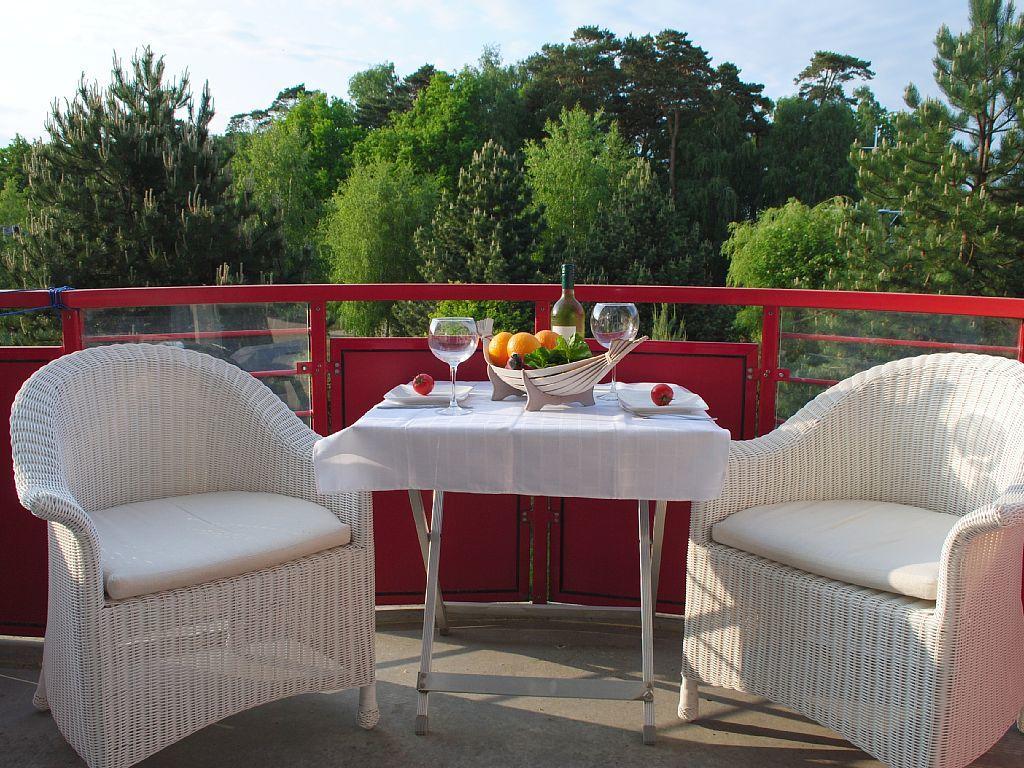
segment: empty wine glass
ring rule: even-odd
[[[479,338],[476,322],[473,318],[447,317],[432,319],[430,323],[428,344],[435,357],[449,365],[451,377],[451,399],[448,407],[437,412],[446,415],[456,415],[468,412],[468,410],[460,406],[456,398],[456,374],[458,365],[471,357],[476,350]]]
[[[615,340],[633,341],[639,329],[639,318],[636,306],[631,303],[598,303],[593,307],[591,319],[591,330],[595,339],[608,350]],[[608,392],[598,397],[600,399],[617,399],[616,386],[616,371],[613,366],[611,377],[611,384]]]

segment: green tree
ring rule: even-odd
[[[8,179],[14,179],[19,190],[24,190],[28,185],[28,179],[26,167],[27,160],[31,152],[31,144],[19,134],[16,134],[11,143],[4,147],[0,148],[0,186],[4,185]]]
[[[436,175],[442,189],[453,191],[461,168],[470,162],[473,153],[490,138],[510,149],[517,147],[521,140],[520,130],[525,118],[520,91],[519,74],[515,67],[503,68],[485,53],[479,67],[468,67],[456,75],[440,72],[434,75],[428,87],[422,91],[410,110],[394,115],[390,124],[369,134],[355,149],[355,156],[359,162],[397,161],[409,164],[418,172]]]
[[[472,282],[511,283],[532,282],[538,278],[535,256],[541,227],[541,215],[533,208],[522,168],[517,159],[492,139],[473,155],[471,162],[460,171],[456,193],[443,193],[429,228],[421,229],[416,236],[417,248],[423,260],[420,272],[429,282]]]
[[[887,236],[892,246],[880,249],[876,229],[852,230],[853,249],[885,260],[865,264],[864,273],[893,288],[965,293],[1021,295],[1024,290],[1024,270],[1020,269],[1024,248],[1024,220],[1019,214],[1024,195],[1024,137],[1019,110],[1024,98],[1024,20],[1011,3],[1000,0],[970,0],[970,28],[956,35],[943,25],[936,36],[935,79],[946,100],[922,100],[914,86],[907,87],[907,103],[911,111],[895,117],[896,141],[883,143],[877,150],[853,153],[866,211],[893,211],[897,221]]]
[[[285,112],[251,136],[232,158],[232,168],[237,192],[250,195],[268,217],[280,212],[290,271],[304,281],[319,281],[325,276],[318,229],[327,201],[350,169],[352,147],[363,135],[363,130],[355,125],[352,107],[340,99],[329,99],[323,92],[304,92]]]
[[[763,203],[768,206],[782,205],[787,199],[796,198],[809,206],[838,195],[853,197],[856,193],[854,168],[849,159],[850,152],[858,133],[857,118],[849,105],[841,101],[816,102],[797,97],[780,99],[776,104],[772,126],[762,145],[762,156],[765,169]]]
[[[29,163],[30,219],[25,241],[33,259],[46,269],[54,283],[83,287],[213,283],[225,263],[235,279],[289,279],[280,262],[281,242],[279,225],[261,220],[249,200],[232,195],[230,173],[208,134],[213,111],[208,87],[195,103],[186,77],[168,82],[164,76],[164,62],[148,48],[133,58],[127,71],[115,58],[111,84],[105,89],[81,81],[76,98],[62,109],[56,103],[46,126],[50,141],[34,145]]]
[[[781,207],[765,209],[754,221],[738,222],[730,225],[730,236],[723,246],[723,252],[729,257],[728,285],[767,288],[798,288],[813,289],[838,287],[845,279],[846,254],[840,243],[838,232],[844,220],[843,204],[830,200],[811,207],[793,198]],[[755,336],[760,326],[760,311],[742,310],[736,323],[748,336]]]
[[[250,134],[266,128],[289,112],[302,98],[317,91],[311,92],[301,83],[281,90],[270,105],[264,109],[256,109],[246,113],[235,114],[229,120],[226,132],[228,136],[239,134]]]
[[[542,207],[547,225],[545,248],[551,258],[583,258],[593,225],[599,215],[602,203],[609,200],[632,165],[632,151],[621,136],[615,123],[609,124],[602,113],[591,115],[577,107],[563,112],[557,122],[551,121],[546,125],[547,135],[541,142],[528,142],[525,148],[527,175],[536,203]]]
[[[624,135],[637,144],[640,156],[654,158],[667,157],[668,191],[674,195],[676,188],[677,149],[686,113],[693,114],[706,105],[711,91],[714,74],[708,53],[688,40],[687,34],[665,29],[657,35],[629,36],[621,43],[621,69],[624,99],[618,105],[616,115]]]
[[[871,89],[865,85],[853,90],[853,96],[857,100],[855,112],[858,134],[857,139],[859,147],[863,149],[873,148],[882,142],[895,140],[894,115],[889,110],[879,103]]]
[[[562,112],[577,107],[592,113],[599,111],[614,113],[622,95],[622,78],[617,63],[622,47],[621,41],[611,31],[594,26],[585,26],[575,29],[569,44],[547,44],[524,62],[529,77],[525,85],[524,94],[527,109],[543,126],[549,121],[557,121]]]
[[[349,81],[349,96],[355,107],[356,122],[370,131],[386,125],[391,114],[408,108],[410,101],[392,62],[374,66],[353,75]]]
[[[817,50],[809,63],[794,79],[794,83],[800,86],[799,97],[818,103],[831,101],[853,103],[857,100],[846,97],[844,88],[845,84],[855,79],[871,80],[875,74],[870,68],[871,62],[852,56],[829,51]]]
[[[520,161],[491,139],[474,154],[470,163],[460,171],[456,193],[443,193],[430,225],[418,231],[415,239],[422,262],[420,272],[427,282],[510,283],[536,282],[539,277],[537,255],[541,226],[541,215],[534,209]],[[442,302],[442,312],[467,316],[494,318],[496,328],[527,329],[533,309],[505,302]]]
[[[370,164],[357,165],[330,202],[322,224],[324,241],[330,252],[332,279],[344,283],[377,283],[417,281],[419,261],[414,244],[414,234],[418,228],[428,223],[436,202],[436,185],[431,177],[418,174],[407,164],[382,161]],[[387,333],[392,321],[391,304],[382,302],[344,304],[342,315],[345,330],[361,335]]]
[[[697,282],[705,285],[721,285],[725,278],[726,262],[719,252],[720,245],[728,236],[728,224],[754,215],[760,195],[763,172],[754,137],[749,131],[746,118],[736,100],[726,93],[715,91],[712,97],[714,104],[704,112],[690,117],[684,127],[679,148],[679,168],[677,182],[676,209],[695,242],[711,243],[711,255],[706,259],[702,259],[706,272]],[[698,332],[697,325],[690,329]]]
[[[689,246],[673,203],[646,159],[635,159],[608,200],[600,202],[588,241],[577,267],[586,282],[633,284],[683,285],[691,283],[700,270],[691,269]]]

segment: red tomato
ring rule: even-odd
[[[662,383],[652,386],[651,394],[651,398],[655,405],[662,406],[668,405],[673,399],[674,393],[670,385]]]
[[[421,373],[416,375],[412,381],[412,386],[415,392],[421,395],[428,395],[434,389],[434,380],[432,376],[426,373]]]

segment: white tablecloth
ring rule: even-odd
[[[454,491],[614,499],[709,500],[721,493],[730,441],[729,433],[710,420],[700,421],[669,417],[643,419],[622,411],[615,401],[598,401],[598,406],[547,406],[539,412],[525,412],[523,398],[492,402],[490,383],[479,383],[467,401],[473,413],[453,417],[438,414],[436,408],[403,409],[375,407],[348,428],[320,440],[315,447],[315,467],[318,486],[324,493],[363,490],[431,489]]]

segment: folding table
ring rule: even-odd
[[[435,407],[395,408],[378,405],[349,427],[318,442],[315,451],[317,481],[321,492],[408,490],[427,572],[416,725],[416,733],[426,733],[430,692],[471,693],[643,701],[643,742],[654,742],[653,675],[654,584],[658,570],[667,501],[708,501],[721,492],[731,436],[711,420],[669,416],[642,418],[621,410],[616,401],[600,401],[594,406],[552,406],[536,412],[525,412],[522,399],[491,401],[491,384],[479,383],[466,402],[470,411],[458,416],[440,415]],[[442,631],[448,627],[438,584],[445,492],[459,492],[638,500],[642,650],[642,680],[544,678],[432,672],[432,648],[435,625],[440,619]],[[429,530],[418,488],[434,491]],[[650,500],[655,500],[654,538],[651,533]]]

